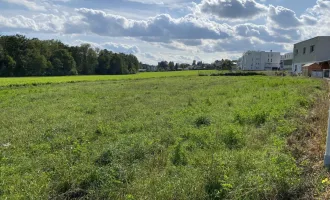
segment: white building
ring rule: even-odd
[[[315,63],[320,64],[324,63],[328,66],[329,66],[330,56],[329,50],[330,44],[330,36],[319,36],[314,38],[300,42],[294,45],[293,54],[293,64],[292,71],[295,73],[302,73],[302,67],[307,64]]]
[[[256,70],[258,71],[279,69],[280,67],[281,57],[280,52],[275,52],[269,51],[271,52],[259,51],[248,51],[243,54],[240,64],[240,68],[243,70]]]
[[[292,70],[293,58],[293,53],[287,53],[283,55],[281,55],[281,69],[285,70],[290,71]]]

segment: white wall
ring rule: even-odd
[[[330,55],[328,50],[330,45],[330,36],[317,36],[319,37],[311,38],[311,39],[300,42],[294,45],[294,52],[293,61],[292,72],[299,73],[303,72],[302,71],[302,67],[301,66],[306,64],[309,63],[318,63],[324,61],[330,60]],[[309,51],[311,46],[314,46],[314,50],[313,52]],[[303,51],[304,48],[306,48],[306,52],[304,54]],[[298,54],[295,53],[296,50],[298,50]]]
[[[302,66],[308,63],[293,63],[292,68],[292,72],[297,73],[302,73]]]
[[[287,53],[281,56],[281,61],[283,64],[283,66],[281,66],[285,69],[283,70],[292,70],[293,54],[294,53]],[[291,64],[286,64],[289,62]]]
[[[256,51],[249,51],[245,53],[244,52],[242,59],[242,63],[241,65],[243,70],[272,70],[272,68],[279,68],[280,66],[281,56],[279,52],[274,52]]]

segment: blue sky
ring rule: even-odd
[[[59,39],[65,43],[72,45],[79,45],[87,42],[96,47],[105,48],[117,52],[130,53],[135,54],[141,61],[155,65],[158,61],[165,60],[183,63],[190,63],[194,60],[209,62],[223,58],[236,59],[246,50],[267,50],[279,51],[283,53],[292,51],[293,43],[319,35],[330,35],[330,6],[330,0],[0,0],[0,35],[23,34],[29,37],[36,37],[42,39]]]

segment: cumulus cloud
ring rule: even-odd
[[[6,17],[0,15],[0,26],[1,30],[6,30],[6,29],[10,30],[14,29],[25,30],[37,31],[39,30],[38,26],[33,19],[27,18],[21,15],[19,15],[15,17],[6,18]]]
[[[105,49],[118,53],[135,54],[140,53],[140,49],[137,46],[133,45],[122,44],[111,42],[102,43],[98,43],[81,40],[75,40],[73,43],[73,45],[79,45],[88,43],[89,44],[94,48]]]
[[[274,23],[275,26],[283,28],[292,28],[299,27],[305,25],[314,25],[317,23],[317,19],[311,16],[307,15],[303,15],[299,18],[297,17],[295,12],[294,11],[284,7],[280,6],[276,6],[276,7],[271,5],[269,8],[269,13],[268,18],[270,21],[270,23]]]
[[[254,38],[249,38],[237,37],[239,38],[231,39],[227,39],[219,41],[209,41],[209,43],[204,45],[203,47],[203,51],[210,53],[217,52],[241,52],[249,50],[262,50],[267,51],[271,50],[281,52],[283,52],[285,45],[285,44],[274,43],[270,42],[264,42],[258,39]]]
[[[158,15],[147,20],[140,21],[128,19],[124,17],[107,13],[103,11],[83,8],[75,10],[84,17],[82,20],[88,27],[89,31],[99,35],[118,37],[119,36],[137,37],[147,41],[168,42],[174,39],[217,39],[227,38],[231,35],[232,31],[231,27],[226,24],[219,24],[208,19],[195,16],[191,14],[177,19],[173,18],[169,15],[165,14]],[[81,29],[76,31],[82,32],[86,31],[86,27],[82,27]]]
[[[151,53],[147,52],[148,53],[144,53],[142,54],[145,58],[153,60],[158,60],[158,58]]]
[[[327,14],[323,12],[325,11],[329,11],[330,9],[330,0],[317,0],[316,3],[316,5],[311,8],[307,9],[310,13],[317,14]]]
[[[105,43],[100,46],[102,46],[107,49],[112,51],[117,52],[131,54],[135,54],[140,52],[140,49],[136,46],[127,45],[123,44],[111,43],[113,42],[107,42],[109,43]]]
[[[244,24],[235,25],[236,35],[247,38],[252,37],[258,38],[259,39],[265,42],[281,42],[283,43],[292,41],[290,37],[283,35],[277,33],[269,29],[267,26],[263,25],[259,25],[248,23]]]
[[[45,11],[46,10],[44,6],[40,5],[33,1],[29,0],[0,0],[1,1],[9,3],[18,5],[23,6],[31,10],[41,11]]]
[[[0,26],[1,30],[5,31],[6,30],[15,30],[29,32],[43,32],[50,33],[48,32],[56,33],[60,32],[63,28],[63,26],[67,19],[66,18],[51,14],[39,14],[31,17],[27,17],[20,15],[18,15],[14,17],[10,17],[8,18],[1,15],[0,16]]]
[[[249,20],[254,19],[267,14],[268,9],[265,5],[258,3],[254,0],[203,0],[198,6],[202,13],[211,14],[221,19],[234,20]]]

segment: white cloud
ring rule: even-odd
[[[284,7],[280,6],[276,6],[276,7],[271,5],[269,8],[269,13],[268,18],[270,22],[270,23],[274,23],[275,26],[282,28],[293,28],[302,26],[307,25],[314,25],[318,22],[316,18],[309,15],[303,15],[299,18],[297,17],[295,12],[294,11]]]
[[[283,43],[290,42],[293,40],[290,37],[276,33],[276,32],[268,28],[267,26],[263,25],[259,25],[248,23],[244,24],[235,25],[236,35],[247,38],[254,37],[259,39],[265,42],[279,42]]]
[[[236,37],[238,38],[224,39],[226,40],[216,41],[207,41],[203,47],[203,51],[211,53],[214,52],[243,52],[249,50],[264,50],[268,51],[271,50],[280,52],[284,52],[285,44],[281,44],[273,42],[265,42],[256,38],[252,38]]]
[[[118,52],[130,54],[135,54],[140,52],[140,49],[136,46],[127,45],[123,44],[120,44],[110,42],[102,44],[103,47],[109,50],[116,52]]]
[[[268,10],[267,6],[264,5],[256,2],[255,0],[203,0],[198,6],[198,7],[202,13],[214,15],[220,19],[235,20],[243,21],[248,20],[255,19],[263,15],[266,15]]]
[[[9,3],[18,5],[23,6],[31,10],[40,11],[44,11],[46,10],[44,6],[40,5],[39,6],[36,2],[29,0],[0,0],[1,1]]]
[[[134,45],[121,44],[112,42],[98,43],[88,41],[80,40],[76,40],[71,44],[74,45],[79,45],[87,43],[89,44],[94,48],[105,49],[118,53],[135,54],[140,53],[140,48]]]
[[[174,39],[199,39],[203,38],[210,39],[220,39],[230,37],[232,30],[228,24],[219,24],[208,19],[191,15],[187,15],[181,18],[176,19],[167,14],[158,15],[147,20],[142,20],[140,21],[128,19],[124,17],[107,13],[103,11],[83,8],[75,10],[84,17],[82,20],[88,27],[82,27],[76,32],[86,32],[86,30],[96,34],[117,37],[118,36],[138,37],[143,40],[156,42],[168,42]]]

